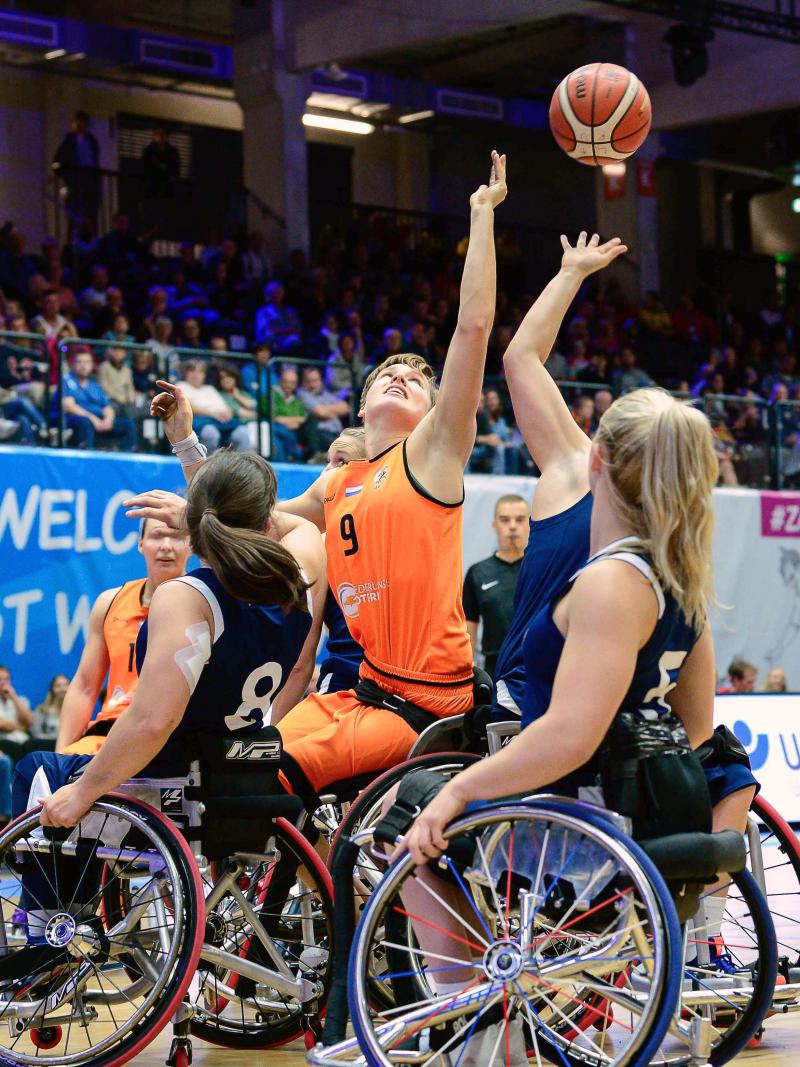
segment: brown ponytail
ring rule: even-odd
[[[309,587],[294,556],[280,544],[265,533],[276,499],[277,485],[274,472],[268,463],[256,454],[220,450],[213,455],[194,476],[188,492],[186,519],[193,551],[208,563],[227,592],[235,598],[257,604],[306,607],[306,592]]]

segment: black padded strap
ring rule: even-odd
[[[383,816],[376,826],[374,832],[374,840],[393,845],[398,838],[403,836],[419,814],[441,790],[446,783],[445,777],[438,772],[419,768],[407,774],[401,781],[394,804]]]
[[[399,716],[404,721],[416,732],[420,733],[429,726],[440,719],[430,712],[395,694],[387,692],[370,679],[360,679],[355,689],[355,693],[358,700],[367,706],[388,710]]]
[[[750,762],[747,752],[735,734],[727,726],[717,726],[710,738],[698,747],[696,754],[702,764],[716,763],[725,766],[735,763],[745,766],[750,769]]]
[[[295,795],[300,797],[309,812],[314,812],[320,805],[319,797],[297,760],[284,750],[281,754],[280,768],[289,784],[292,791]]]

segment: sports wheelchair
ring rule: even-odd
[[[0,834],[2,922],[0,926],[0,1023],[0,1059],[3,1063],[116,1067],[137,1055],[172,1021],[173,1039],[168,1064],[184,1067],[191,1061],[191,1035],[234,1048],[265,1049],[300,1037],[324,1009],[331,978],[332,892],[330,877],[319,856],[295,826],[301,805],[297,798],[274,794],[280,743],[270,734],[265,742],[204,742],[186,775],[131,780],[120,792],[101,799],[73,830],[42,829],[37,809],[20,816]]]
[[[739,834],[695,836],[647,845],[678,898],[685,948],[672,953],[678,961],[678,1000],[673,1000],[666,1033],[645,1043],[657,1060],[686,1064],[709,1052],[712,1063],[723,1064],[754,1039],[768,1010],[793,1010],[798,1002],[797,974],[789,955],[782,955],[780,986],[775,977],[777,957],[774,930],[764,898],[751,874],[744,868],[744,848]],[[347,880],[355,873],[356,901],[363,909],[356,950],[362,971],[357,975],[351,962],[349,982],[354,1024],[369,1062],[395,1062],[407,1048],[406,1037],[400,1036],[396,1053],[376,1052],[387,1031],[375,1035],[385,1019],[400,1020],[403,1003],[417,1003],[438,1014],[407,916],[399,931],[397,914],[393,912],[403,881],[414,876],[410,864],[395,866],[387,888],[386,860],[371,842],[387,790],[415,766],[441,767],[453,774],[478,756],[453,753],[421,755],[379,777],[352,805],[333,844],[330,865],[336,870],[337,908],[347,892]],[[595,976],[584,997],[577,985],[569,990],[571,1010],[560,1004],[560,1025],[549,1025],[550,1035],[537,1034],[538,1048],[558,1062],[618,1062],[604,1052],[594,1060],[587,1034],[594,1030],[633,1033],[646,1024],[631,1021],[643,991],[640,963],[627,969],[611,968],[614,988],[607,997],[607,978]],[[720,968],[718,940],[708,936],[704,920],[703,889],[687,893],[686,884],[713,882],[718,870],[729,872],[723,929],[725,968]],[[352,1058],[358,1049],[339,1039],[343,1033],[341,1025],[329,1028],[333,1049],[323,1048],[313,1054],[312,1061],[321,1065]],[[511,808],[540,842],[554,840],[552,830],[530,829],[547,823],[540,798],[534,798],[535,818],[527,809]],[[760,880],[765,876],[763,857],[764,826],[752,820],[748,838],[751,866]],[[490,896],[496,910],[516,914],[515,881],[527,875],[514,870],[507,894],[497,881]],[[517,722],[487,727],[488,747],[493,751],[520,729]],[[482,910],[471,882],[465,875],[459,883],[464,902],[461,911],[476,915]],[[575,802],[557,798],[551,801],[606,824],[614,816],[604,809],[575,808]],[[621,1062],[649,1062],[632,1039],[622,1043]],[[530,1053],[531,1029],[528,1005],[520,1008]],[[572,925],[578,927],[581,904],[576,900]],[[553,936],[548,943],[553,951],[559,940]],[[415,1024],[427,1028],[420,1015]],[[471,833],[482,840],[473,823]],[[405,972],[399,968],[405,952]],[[473,857],[471,871],[480,867]],[[328,1019],[337,1014],[332,1004]],[[653,917],[645,920],[655,930]]]

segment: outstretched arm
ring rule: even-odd
[[[407,449],[410,468],[427,490],[445,503],[461,500],[463,473],[475,440],[475,418],[483,381],[487,346],[494,319],[496,296],[496,276],[494,234],[494,210],[506,197],[506,157],[493,151],[489,186],[483,185],[470,198],[471,217],[469,243],[462,278],[458,321],[447,355],[436,405],[409,437]]]
[[[562,235],[563,258],[560,271],[548,284],[528,312],[504,354],[504,368],[518,425],[526,444],[542,474],[534,499],[534,518],[540,519],[563,510],[582,496],[589,489],[586,474],[586,458],[590,445],[588,438],[578,427],[556,385],[544,366],[568,309],[586,278],[612,261],[627,250],[617,237],[601,245],[597,233],[587,242],[586,232],[581,232],[574,248]]]

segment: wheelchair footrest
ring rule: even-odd
[[[666,878],[683,879],[694,881],[712,881],[718,874],[738,872],[745,867],[746,857],[744,837],[735,831],[728,830],[710,834],[698,833],[677,834],[638,842]]]

